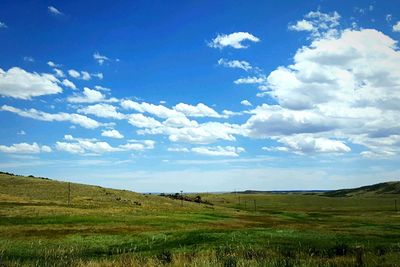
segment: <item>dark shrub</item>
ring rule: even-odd
[[[167,264],[171,263],[173,259],[173,255],[172,255],[171,251],[167,250],[165,250],[161,251],[157,256],[157,259],[163,264]]]

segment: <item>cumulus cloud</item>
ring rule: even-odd
[[[180,103],[175,106],[174,107],[174,111],[175,110],[186,115],[186,116],[193,117],[213,117],[218,118],[222,116],[219,114],[213,109],[202,103],[199,103],[195,106],[183,103]]]
[[[148,134],[163,135],[167,135],[170,141],[175,142],[179,142],[195,144],[208,144],[213,143],[220,140],[232,141],[236,141],[235,135],[242,134],[242,129],[239,125],[226,123],[212,122],[207,122],[205,123],[199,123],[195,126],[191,126],[181,127],[180,128],[161,125],[150,128],[143,129],[138,131],[139,134]]]
[[[106,130],[102,131],[101,135],[105,137],[107,137],[119,139],[124,138],[124,136],[118,131],[114,129],[110,130]]]
[[[318,38],[337,35],[337,30],[335,29],[339,24],[340,19],[340,15],[336,11],[331,13],[325,13],[318,11],[312,11],[305,15],[305,19],[300,20],[295,23],[288,26],[289,30],[298,31],[306,31],[311,33],[311,38]]]
[[[91,75],[86,71],[81,71],[81,77],[83,80],[87,80],[86,81],[91,79]]]
[[[321,36],[313,40],[310,45],[301,47],[295,54],[293,64],[279,67],[270,73],[266,79],[264,93],[276,101],[275,105],[262,105],[253,110],[253,114],[243,126],[245,130],[245,135],[256,138],[271,138],[283,144],[283,149],[299,153],[315,152],[326,153],[342,153],[351,151],[347,144],[356,144],[364,146],[367,150],[363,152],[362,156],[371,157],[375,155],[397,155],[400,151],[400,146],[398,141],[400,129],[400,109],[398,104],[400,100],[400,53],[397,48],[397,42],[381,32],[371,29],[347,29],[340,32],[335,36]],[[332,19],[331,23],[327,26],[336,24],[337,19]]]
[[[48,61],[47,64],[49,66],[53,68],[57,68],[61,66],[60,64],[57,64],[52,61]]]
[[[7,28],[7,25],[3,22],[0,21],[0,29],[3,28]]]
[[[24,110],[7,105],[3,105],[0,109],[2,111],[7,111],[18,115],[24,117],[31,118],[36,120],[47,121],[51,122],[54,121],[68,121],[72,123],[72,124],[76,124],[81,126],[85,128],[92,129],[99,127],[101,124],[94,120],[85,116],[78,114],[74,114],[66,113],[62,112],[54,114],[36,110],[37,109],[24,109]]]
[[[252,68],[251,64],[245,61],[233,60],[226,60],[222,58],[218,60],[218,64],[225,67],[230,68],[237,68],[242,69],[246,71],[251,70]]]
[[[133,114],[127,115],[128,121],[128,123],[136,127],[141,128],[152,128],[161,127],[162,125],[160,122],[155,119],[151,117],[144,116],[144,115],[140,113],[138,114]]]
[[[399,21],[394,25],[393,26],[392,28],[393,32],[400,32],[400,21]]]
[[[248,32],[234,32],[236,33],[226,34],[220,34],[210,42],[208,44],[209,47],[222,49],[229,46],[236,49],[243,49],[249,47],[241,42],[247,41],[252,42],[258,42],[261,40]]]
[[[39,74],[35,72],[31,73],[17,67],[13,67],[6,71],[0,68],[0,95],[21,99],[28,100],[34,97],[61,93],[62,89],[59,85],[59,80],[54,76],[50,74]]]
[[[10,146],[0,145],[0,152],[6,153],[21,154],[35,154],[43,152],[50,152],[52,151],[50,147],[48,146],[40,146],[35,142],[32,144],[24,143],[14,144]]]
[[[181,117],[184,116],[182,113],[176,111],[176,110],[168,108],[162,105],[156,105],[149,103],[143,102],[139,103],[131,100],[122,100],[121,102],[121,106],[125,109],[132,109],[142,113],[148,113],[164,119],[169,118]]]
[[[310,135],[298,134],[300,135],[287,136],[281,137],[276,140],[281,143],[282,143],[287,150],[298,154],[311,153],[344,153],[352,151],[348,146],[341,141],[337,140],[331,140],[326,138],[320,137],[314,137]]]
[[[68,69],[68,74],[72,77],[76,79],[86,80],[85,81],[91,80],[92,76],[95,77],[96,77],[99,79],[103,79],[104,77],[102,73],[90,73],[87,71],[80,71],[80,72],[74,69],[70,69],[69,71]]]
[[[86,103],[105,102],[117,102],[118,100],[114,98],[107,99],[105,95],[100,92],[96,90],[91,89],[87,87],[85,87],[82,93],[83,94],[74,94],[74,95],[67,98],[67,101],[71,103]]]
[[[126,115],[119,112],[118,112],[116,107],[108,104],[100,103],[102,104],[89,105],[91,106],[84,107],[77,110],[80,114],[81,113],[88,115],[94,115],[98,117],[105,118],[122,119],[126,118]]]
[[[99,154],[116,152],[137,151],[142,151],[154,148],[155,142],[152,140],[129,140],[128,143],[114,147],[109,144],[109,143],[95,139],[76,138],[70,135],[66,135],[64,138],[65,141],[60,141],[56,142],[56,150],[62,151],[74,154]]]
[[[64,14],[55,7],[53,6],[48,6],[48,10],[51,14],[56,15],[62,15]]]
[[[242,100],[240,103],[245,106],[252,106],[251,102],[247,100]]]
[[[290,30],[299,31],[312,31],[314,28],[311,22],[308,21],[303,19],[304,20],[298,21],[297,22],[297,23],[293,25],[290,25],[289,28]]]
[[[74,83],[68,80],[69,79],[64,79],[62,82],[63,85],[71,89],[76,90],[77,88]]]
[[[80,73],[77,71],[73,69],[70,69],[68,72],[69,75],[74,78],[78,78],[80,77]]]
[[[216,146],[212,147],[195,147],[190,150],[193,152],[199,154],[210,156],[224,156],[235,157],[239,156],[239,154],[245,151],[245,149],[241,147],[226,146],[226,147],[219,146]]]
[[[52,70],[54,71],[56,76],[59,77],[65,77],[65,75],[63,71],[59,69],[55,68]]]

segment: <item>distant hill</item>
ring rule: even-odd
[[[352,189],[343,189],[325,192],[321,195],[332,197],[347,197],[361,195],[366,195],[364,196],[372,195],[395,194],[400,194],[400,182],[383,182],[385,183],[380,183],[361,187]]]
[[[330,191],[328,190],[277,190],[269,191],[251,190],[247,190],[243,191],[231,192],[232,194],[236,193],[245,194],[297,194],[307,194],[322,193]]]
[[[363,195],[367,196],[370,195],[395,194],[400,194],[400,182],[396,182],[387,182],[370,185],[357,188],[348,189],[332,190],[279,190],[271,191],[249,190],[233,192],[230,193],[251,194],[316,194],[324,196],[333,197],[348,197],[352,196]]]
[[[43,177],[25,176],[4,172],[0,172],[0,202],[19,204],[50,205],[63,206],[67,206],[69,201],[72,206],[89,207],[129,207],[134,207],[143,209],[164,209],[171,206],[179,206],[180,202],[154,195],[138,193],[126,190],[119,190],[97,186],[74,183],[63,182]]]

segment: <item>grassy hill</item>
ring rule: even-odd
[[[352,189],[344,189],[331,191],[323,193],[325,196],[336,197],[342,197],[359,196],[363,195],[366,196],[381,195],[400,194],[400,182],[383,182],[385,183],[380,183],[361,187]]]
[[[0,172],[0,266],[74,266],[297,266],[399,266],[400,260],[400,213],[395,211],[393,204],[398,195],[392,194],[359,195],[330,197],[314,194],[201,194],[201,199],[212,204],[189,202],[162,196],[146,195],[124,190],[116,190],[102,187],[63,182],[41,178],[17,176]],[[67,204],[70,185],[71,203]]]

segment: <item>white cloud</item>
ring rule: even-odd
[[[246,129],[248,129],[247,135],[256,138],[266,138],[275,136],[288,135],[299,133],[315,133],[327,131],[334,129],[336,122],[334,119],[328,118],[314,111],[304,110],[300,111],[296,110],[285,109],[278,105],[273,105],[263,104],[252,111],[253,114],[243,126]]]
[[[336,11],[329,14],[327,13],[323,13],[319,11],[312,11],[305,15],[305,19],[296,22],[296,24],[290,25],[288,26],[289,30],[298,31],[307,31],[311,33],[311,38],[319,38],[327,36],[337,36],[337,31],[335,28],[339,25],[340,15]]]
[[[91,79],[91,75],[86,71],[81,71],[81,76],[82,74],[81,78],[84,80],[86,80],[86,81]]]
[[[307,21],[303,19],[304,20],[298,21],[297,22],[297,23],[293,25],[290,25],[289,28],[290,30],[299,31],[312,31],[314,28],[311,22]]]
[[[57,78],[50,74],[39,74],[35,72],[31,73],[17,67],[13,67],[7,71],[5,71],[0,68],[0,95],[21,99],[27,100],[37,96],[56,94],[62,92],[62,88],[58,85],[59,81]]]
[[[48,153],[52,152],[52,149],[48,146],[45,145],[41,147],[41,151]]]
[[[242,69],[246,71],[253,69],[249,62],[244,61],[234,60],[226,60],[222,58],[218,60],[218,64],[224,66],[224,67],[233,68],[237,68]]]
[[[67,101],[71,103],[86,103],[105,102],[117,102],[118,100],[114,98],[106,99],[105,95],[100,92],[96,90],[91,89],[87,87],[84,87],[82,94],[74,94],[74,95],[67,98]]]
[[[128,121],[128,123],[136,127],[141,128],[152,128],[161,127],[162,125],[160,122],[151,117],[143,116],[145,115],[138,113],[140,114],[133,114],[127,115]]]
[[[180,142],[196,144],[207,144],[215,142],[219,140],[234,141],[236,140],[234,135],[238,134],[242,134],[243,129],[238,125],[226,123],[212,122],[205,122],[207,123],[197,124],[197,126],[191,126],[178,128],[174,127],[170,127],[163,125],[151,125],[155,127],[139,130],[138,133],[141,134],[158,134],[167,135],[170,141],[175,142]]]
[[[112,91],[110,89],[102,86],[97,85],[94,87],[96,90],[103,91],[108,91],[106,92]]]
[[[239,154],[245,151],[245,149],[241,147],[225,146],[227,147],[218,146],[214,146],[216,147],[195,147],[190,150],[193,152],[199,154],[211,156],[224,156],[235,157],[239,156]]]
[[[121,106],[125,109],[133,109],[139,112],[143,113],[148,112],[146,113],[152,114],[160,118],[165,118],[163,119],[170,118],[181,117],[185,116],[181,113],[176,111],[177,110],[170,109],[162,105],[156,105],[144,102],[140,103],[130,100],[122,100],[121,102]]]
[[[102,131],[101,135],[105,137],[107,137],[119,139],[124,138],[124,136],[118,131],[114,129],[110,130],[106,130]]]
[[[59,77],[65,77],[65,75],[63,71],[59,69],[55,68],[53,69],[54,71],[56,76]]]
[[[390,22],[392,19],[392,15],[391,14],[387,14],[385,18],[387,22]]]
[[[258,77],[252,76],[254,77],[250,77],[240,78],[234,81],[235,84],[262,84],[266,82],[266,78],[262,76],[263,77]]]
[[[240,103],[245,106],[252,106],[251,102],[250,102],[247,100],[242,100]]]
[[[97,61],[99,65],[104,65],[102,64],[106,61],[107,61],[111,60],[107,57],[103,55],[99,54],[99,52],[95,52],[93,55],[93,58]]]
[[[98,78],[98,79],[102,80],[104,77],[103,73],[93,73],[90,75]]]
[[[236,32],[228,35],[224,34],[220,34],[214,39],[210,42],[208,44],[209,47],[222,49],[222,48],[230,46],[236,49],[241,49],[249,47],[247,46],[242,44],[242,42],[247,41],[254,42],[258,42],[261,40],[248,32]]]
[[[298,154],[311,153],[344,153],[349,152],[352,150],[341,141],[337,140],[332,140],[325,138],[320,137],[316,138],[310,135],[299,134],[299,135],[287,136],[278,138],[277,141],[283,144],[288,150]],[[280,150],[283,151],[283,149]]]
[[[64,14],[55,7],[53,6],[48,6],[48,10],[51,14],[58,15],[62,15]]]
[[[49,66],[53,68],[57,68],[61,66],[60,64],[57,64],[52,61],[48,61],[47,64]]]
[[[99,154],[115,152],[136,151],[142,151],[154,148],[155,142],[152,140],[130,140],[128,143],[115,147],[112,146],[106,142],[93,139],[75,138],[70,135],[66,135],[64,138],[67,142],[60,141],[56,142],[56,150],[63,151],[74,154],[79,154],[90,153]]]
[[[127,117],[123,114],[117,111],[116,107],[108,104],[100,103],[102,104],[97,104],[88,106],[77,110],[80,113],[94,115],[98,117],[105,118],[123,119]]]
[[[57,141],[55,147],[56,145],[56,149],[60,151],[63,151],[74,154],[82,154],[86,151],[77,143],[71,143],[61,142]]]
[[[184,147],[171,147],[167,148],[167,151],[174,152],[190,152],[190,150],[188,148]]]
[[[90,73],[87,71],[80,71],[80,72],[74,69],[70,69],[69,71],[68,69],[68,74],[72,77],[77,79],[81,79],[87,81],[91,80],[92,76],[95,77],[97,77],[99,79],[103,79],[104,77],[105,76],[101,73]]]
[[[217,118],[222,117],[215,110],[202,103],[199,103],[195,106],[183,103],[180,103],[173,107],[175,108],[173,109],[187,116],[192,117],[213,117]]]
[[[128,143],[123,145],[121,145],[118,147],[124,151],[141,151],[145,150],[154,149],[156,142],[152,140],[128,140]]]
[[[188,119],[186,116],[178,116],[176,117],[172,117],[167,119],[162,123],[166,126],[179,128],[182,127],[195,127],[199,124],[196,121]]]
[[[221,117],[225,118],[229,118],[235,116],[239,116],[245,114],[242,112],[236,112],[228,110],[223,110],[223,116]]]
[[[22,131],[17,132],[17,135],[26,135],[26,132],[24,130],[20,130]]]
[[[50,152],[52,151],[50,147],[46,146],[41,146],[41,147],[35,142],[32,144],[24,143],[14,144],[10,146],[0,145],[0,152],[7,153],[26,154],[36,154],[42,152]]]
[[[400,32],[400,21],[399,21],[394,25],[393,26],[392,28],[393,32]]]
[[[76,124],[81,126],[85,128],[92,129],[99,127],[101,124],[94,120],[85,116],[77,114],[73,114],[61,112],[55,114],[39,111],[35,109],[22,110],[8,105],[3,105],[0,110],[2,111],[6,111],[14,113],[20,116],[34,119],[44,121],[68,121],[72,123],[72,124]]]
[[[74,83],[68,80],[69,79],[64,79],[62,82],[63,85],[74,90],[78,89],[77,88]]]
[[[7,25],[3,22],[0,21],[0,29],[3,28],[7,28]]]
[[[73,69],[70,69],[68,72],[69,75],[74,78],[78,78],[80,77],[80,73],[77,71]]]
[[[271,105],[265,104],[253,110],[253,114],[243,126],[244,135],[257,138],[269,138],[280,142],[290,151],[304,153],[311,151],[323,153],[340,153],[350,151],[350,147],[343,143],[363,145],[367,149],[362,156],[381,155],[396,155],[400,153],[400,124],[400,109],[398,104],[400,100],[400,53],[397,48],[397,42],[379,31],[371,29],[350,30],[346,28],[336,36],[322,36],[316,39],[308,46],[304,46],[297,51],[294,57],[294,63],[285,67],[279,67],[268,75],[266,83],[267,88],[263,93],[274,99],[277,104]],[[292,138],[305,138],[302,142]]]

